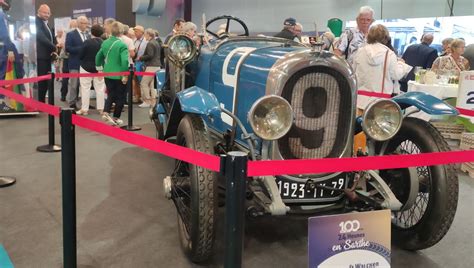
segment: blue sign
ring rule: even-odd
[[[326,267],[368,268],[386,267],[390,267],[391,222],[390,224],[391,213],[389,209],[381,211],[376,211],[335,215],[309,218],[308,229],[308,246],[309,268]]]

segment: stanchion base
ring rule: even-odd
[[[57,145],[52,145],[48,144],[46,145],[38,146],[36,149],[37,151],[42,152],[60,152],[61,150],[61,146]]]
[[[15,184],[16,180],[14,177],[4,176],[0,176],[0,188],[5,187],[11,186],[11,185]]]
[[[141,127],[134,126],[130,126],[126,125],[127,126],[121,126],[121,128],[126,130],[129,131],[137,131],[141,130]]]

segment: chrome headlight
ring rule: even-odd
[[[402,114],[401,109],[398,104],[391,100],[385,99],[379,99],[369,104],[364,113],[363,118],[362,126],[364,131],[366,135],[373,139],[377,141],[384,141],[389,139],[393,137],[399,130],[401,126],[403,117]]]
[[[197,53],[197,49],[193,41],[188,37],[184,35],[176,35],[169,40],[168,45],[168,59],[172,62],[182,67],[189,63],[195,57]]]
[[[252,106],[248,114],[248,119],[253,130],[256,135],[265,140],[275,140],[284,136],[290,129],[293,123],[293,112],[291,106],[286,99],[275,95],[268,95],[257,100]]]

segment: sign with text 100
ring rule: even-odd
[[[308,246],[309,268],[324,267],[370,268],[386,267],[390,267],[390,253],[391,233],[390,210],[383,210],[381,211],[376,211],[317,217],[310,218],[308,224]]]

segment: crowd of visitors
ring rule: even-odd
[[[80,16],[70,22],[69,29],[60,29],[55,32],[48,23],[51,15],[50,7],[44,3],[38,8],[36,20],[37,58],[37,76],[45,75],[50,71],[53,62],[57,72],[76,73],[117,72],[128,71],[131,65],[137,71],[156,72],[162,68],[167,68],[165,62],[166,52],[163,47],[173,35],[184,34],[194,40],[197,46],[201,45],[201,39],[196,34],[197,28],[194,23],[178,19],[174,23],[172,31],[162,41],[158,32],[151,28],[146,29],[140,25],[130,27],[119,22],[112,18],[105,19],[103,25],[90,25],[88,17]],[[442,41],[443,51],[439,56],[436,49],[429,46],[434,40],[433,33],[425,33],[421,39],[421,43],[408,45],[403,55],[398,55],[392,46],[388,29],[382,25],[372,25],[374,21],[374,10],[368,6],[362,6],[356,17],[356,27],[345,30],[338,39],[330,32],[324,33],[321,37],[323,48],[346,60],[356,73],[358,90],[371,91],[378,93],[393,94],[407,90],[407,82],[415,79],[414,67],[430,69],[439,75],[458,75],[461,71],[473,69],[474,44],[466,46],[464,39],[446,38]],[[77,114],[85,115],[89,114],[91,89],[95,90],[97,109],[108,123],[117,125],[122,123],[120,117],[126,98],[126,77],[111,76],[104,78],[64,78],[61,82],[61,101],[67,101],[68,106],[77,109]],[[146,77],[135,76],[131,82],[133,89],[133,102],[144,108],[153,106],[156,102],[155,78],[151,76]],[[309,42],[303,39],[303,26],[294,18],[286,18],[283,23],[283,29],[274,36],[298,42]],[[48,81],[40,81],[38,85],[38,99],[44,103],[48,85]],[[358,96],[358,108],[363,109],[373,97]],[[224,31],[228,31],[224,24],[219,27],[219,35]],[[9,58],[15,56],[8,54]],[[79,107],[79,94],[81,98]]]
[[[44,75],[51,71],[51,67],[53,62],[57,72],[74,73],[124,72],[129,70],[132,65],[136,71],[156,72],[162,68],[164,60],[163,44],[157,30],[150,28],[145,30],[143,26],[137,25],[132,28],[119,22],[112,18],[105,19],[103,25],[95,24],[91,26],[87,17],[81,16],[71,21],[69,29],[58,30],[56,35],[48,23],[51,13],[49,5],[44,4],[39,7],[36,20],[37,32],[37,41],[38,75]],[[95,90],[96,100],[96,108],[104,120],[113,125],[120,125],[124,123],[120,118],[126,101],[128,76],[106,76],[105,79],[100,77],[62,78],[61,95],[61,101],[67,101],[67,105],[77,110],[78,115],[88,115],[90,108],[90,97],[91,89]],[[132,82],[134,89],[133,98],[135,102],[142,101],[139,107],[149,107],[156,102],[156,91],[153,76],[135,77]],[[47,81],[41,81],[39,85],[38,99],[44,103],[48,86]],[[180,27],[186,23],[182,20],[177,20],[172,34],[182,31]],[[190,30],[196,30],[195,24]]]

